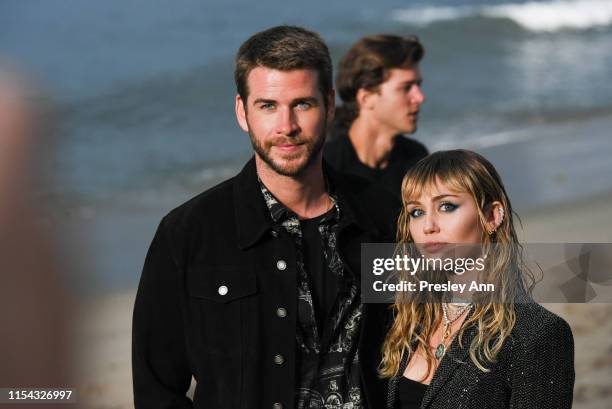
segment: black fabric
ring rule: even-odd
[[[319,223],[335,209],[332,209],[326,214],[310,219],[304,219],[300,221],[303,237],[303,245],[305,269],[311,281],[312,296],[315,309],[315,316],[320,333],[322,333],[323,322],[329,317],[330,311],[336,299],[338,292],[338,279],[329,269],[325,260],[324,249],[321,235],[319,231]]]
[[[284,409],[294,409],[296,376],[296,296],[297,276],[295,246],[288,233],[276,230],[258,184],[254,160],[252,158],[238,175],[199,195],[172,211],[162,219],[148,252],[140,280],[133,313],[132,342],[132,357],[134,400],[136,409],[177,408],[272,408],[273,404],[280,403]],[[386,199],[387,193],[360,179],[340,174],[326,167],[325,175],[336,188],[335,192],[342,215],[338,224],[337,247],[345,270],[360,278],[360,249],[362,243],[393,241],[399,205]],[[365,408],[379,408],[385,405],[385,382],[378,378],[376,368],[380,361],[380,347],[388,321],[385,305],[364,304],[358,342],[360,351],[359,364]],[[197,383],[192,401],[186,397],[192,375]],[[286,268],[279,269],[283,260]]]
[[[305,265],[304,242],[303,230],[298,215],[286,207],[260,182],[261,192],[273,220],[278,226],[278,231],[284,230],[292,237],[295,247],[297,278],[297,292],[296,373],[296,409],[323,409],[330,406],[349,406],[355,409],[363,408],[361,385],[358,362],[358,347],[357,340],[361,324],[362,308],[359,288],[352,273],[344,268],[337,249],[337,229],[342,213],[333,191],[333,184],[326,183],[333,209],[317,219],[316,227],[319,234],[316,238],[320,253],[323,257],[328,274],[335,277],[341,289],[332,307],[332,315],[327,319],[320,319],[318,327],[315,311],[316,307],[313,302],[314,292],[311,278]]]
[[[495,363],[487,363],[488,372],[483,372],[474,364],[469,355],[469,346],[477,334],[477,329],[473,326],[465,330],[462,341],[463,348],[459,346],[459,341],[456,336],[435,372],[433,378],[427,388],[420,408],[535,408],[539,409],[558,408],[572,408],[573,389],[575,378],[573,337],[569,325],[561,318],[536,303],[515,303],[516,322],[509,338],[506,339]],[[409,357],[404,353],[397,376],[389,380],[386,407],[390,409],[399,409],[398,394],[399,377],[404,373]],[[466,321],[474,312],[469,311]]]
[[[398,396],[400,409],[419,409],[427,388],[427,385],[402,376],[399,379],[398,389],[399,393]]]
[[[347,134],[337,134],[324,146],[324,156],[331,166],[341,172],[358,176],[373,182],[392,193],[399,199],[401,196],[401,183],[407,171],[421,159],[428,155],[428,151],[424,145],[414,139],[399,135],[397,137],[389,158],[388,165],[383,169],[375,169],[368,166],[360,161],[350,139]]]

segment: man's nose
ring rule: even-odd
[[[424,103],[426,99],[426,97],[421,86],[421,85],[414,84],[411,90],[410,97],[412,103],[420,105]]]
[[[292,109],[288,108],[279,110],[276,127],[276,133],[288,136],[294,136],[298,134],[300,129],[298,123],[295,113]]]

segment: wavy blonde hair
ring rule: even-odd
[[[487,279],[501,289],[493,296],[484,294],[475,300],[473,313],[463,324],[458,334],[460,345],[464,330],[475,325],[478,331],[469,348],[470,358],[480,370],[487,372],[486,364],[494,361],[515,324],[514,299],[530,292],[535,282],[533,275],[523,261],[522,252],[514,226],[512,208],[499,174],[490,162],[477,153],[466,150],[437,151],[423,159],[408,171],[402,182],[402,194],[403,208],[398,220],[398,249],[413,242],[409,229],[410,215],[407,209],[407,203],[420,197],[423,192],[440,182],[453,191],[470,194],[476,204],[483,233],[482,239],[484,251],[488,256],[486,260]],[[435,357],[429,347],[433,333],[441,322],[442,312],[440,296],[434,293],[420,294],[418,300],[404,292],[398,292],[393,307],[395,318],[383,345],[383,357],[379,370],[380,376],[389,378],[397,375],[404,352],[411,354],[420,347],[426,354],[428,370],[423,380],[427,378],[434,367]],[[487,234],[487,215],[495,201],[501,202],[506,216],[493,234]]]

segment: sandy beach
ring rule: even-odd
[[[612,397],[612,322],[609,318],[612,313],[612,304],[544,304],[545,307],[562,317],[571,325],[575,343],[575,359],[576,381],[574,391],[574,407],[582,409],[609,408]],[[564,242],[569,243],[578,242],[607,243],[612,242],[612,208],[610,204],[612,193],[556,207],[548,207],[527,213],[522,217],[524,226],[524,242]]]
[[[80,366],[77,375],[80,400],[83,407],[105,409],[133,408],[132,395],[130,353],[131,331],[131,316],[135,290],[94,298],[83,305],[77,341]],[[576,379],[574,394],[574,407],[581,409],[607,408],[612,397],[612,321],[608,319],[612,312],[612,304],[546,304],[545,306],[568,321],[574,334]],[[544,208],[520,214],[524,229],[520,234],[524,242],[612,242],[612,193],[564,205]]]
[[[8,183],[5,196],[10,204],[23,186],[28,192],[22,201],[41,213],[44,230],[51,226],[49,237],[39,237],[53,258],[37,250],[25,225],[39,217],[18,200],[1,227],[10,245],[0,271],[15,279],[0,286],[0,299],[7,303],[0,340],[9,339],[9,347],[1,349],[9,358],[0,370],[10,374],[22,360],[13,348],[57,376],[65,360],[51,331],[28,321],[28,312],[41,321],[59,309],[60,323],[70,320],[64,310],[75,313],[73,348],[74,378],[80,408],[133,408],[131,370],[131,320],[138,276],[154,232],[164,214],[192,196],[236,174],[253,153],[249,137],[237,124],[234,111],[236,88],[233,76],[237,49],[253,33],[278,24],[298,25],[319,33],[329,48],[334,67],[358,37],[378,33],[417,36],[427,50],[420,66],[427,102],[419,112],[419,130],[413,136],[431,151],[460,148],[478,151],[494,164],[516,209],[523,209],[519,240],[526,243],[612,243],[612,146],[609,135],[612,124],[612,0],[503,0],[354,1],[350,3],[313,0],[307,2],[199,1],[178,2],[105,0],[74,8],[71,1],[28,2],[11,0],[1,2],[0,70],[18,73],[19,99],[27,100],[28,120],[17,119],[16,138],[11,138],[11,109],[0,108],[0,119],[9,118],[9,126],[0,128],[0,138],[19,148],[14,152],[0,148],[0,165],[15,163],[15,184]],[[545,304],[568,321],[574,333],[576,378],[574,408],[612,408],[612,302],[605,304]],[[56,300],[64,299],[41,285],[35,293],[36,281],[6,260],[37,264],[33,270],[77,299],[74,311]],[[26,257],[13,251],[13,224],[23,239]],[[612,282],[604,275],[599,288],[612,290]],[[23,369],[24,378],[41,371]],[[12,141],[25,140],[26,149]],[[61,333],[62,326],[46,321]],[[42,345],[38,356],[32,344]],[[21,298],[11,285],[25,292]]]

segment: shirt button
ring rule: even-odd
[[[282,271],[286,269],[287,265],[287,263],[283,260],[278,260],[277,263],[277,268]]]
[[[272,406],[273,409],[283,409],[283,407],[282,403],[277,403],[279,402],[275,403]]]
[[[219,287],[218,290],[219,295],[223,296],[227,294],[228,292],[228,287],[224,285],[223,285]]]
[[[285,358],[281,355],[275,355],[274,358],[274,363],[278,365],[281,365],[285,362]]]
[[[283,318],[287,316],[287,310],[284,308],[281,307],[276,310],[276,313],[279,318]]]

